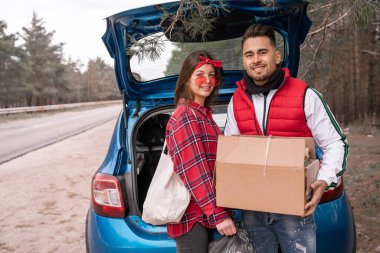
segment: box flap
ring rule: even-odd
[[[306,142],[306,147],[309,148],[310,152],[310,159],[316,159],[315,146],[313,138],[304,138]]]
[[[309,200],[311,199],[312,194],[312,190],[310,186],[316,179],[320,167],[320,163],[319,160],[313,160],[306,168],[306,199]]]
[[[309,147],[313,151],[310,153],[315,153],[314,149],[313,140],[307,140],[307,138],[290,138],[278,137],[256,136],[219,136],[217,155],[217,161],[222,163],[241,164],[252,164],[272,166],[304,166],[304,151],[305,147]]]

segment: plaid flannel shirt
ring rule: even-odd
[[[215,228],[215,225],[223,221],[227,218],[231,216],[230,210],[216,206],[216,197],[215,188],[213,184],[213,179],[216,156],[217,142],[218,137],[221,133],[213,118],[211,109],[202,106],[194,102],[181,100],[182,104],[178,106],[168,123],[166,131],[166,138],[168,150],[174,165],[174,169],[191,193],[191,199],[188,207],[179,223],[173,223],[167,224],[168,235],[172,238],[177,238],[189,232],[196,222],[200,222],[204,227],[211,228]]]

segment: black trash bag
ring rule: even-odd
[[[238,227],[237,233],[235,235],[231,236],[223,236],[216,240],[211,242],[208,247],[208,252],[211,253],[254,253],[254,251],[252,245],[249,240],[247,233],[242,227]]]

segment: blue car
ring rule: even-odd
[[[117,83],[122,96],[124,105],[116,124],[108,152],[104,161],[93,177],[91,193],[92,199],[86,221],[86,251],[91,253],[120,252],[175,252],[175,242],[167,236],[166,226],[155,226],[145,223],[141,218],[143,204],[160,156],[165,137],[166,124],[175,107],[173,94],[180,67],[185,56],[190,52],[201,49],[206,49],[223,61],[224,73],[224,85],[221,89],[214,110],[214,118],[222,130],[225,124],[227,105],[235,89],[235,82],[242,78],[243,67],[241,61],[241,37],[247,27],[254,23],[262,23],[275,27],[278,44],[283,56],[282,65],[289,68],[292,76],[296,76],[300,57],[300,46],[303,42],[311,25],[306,13],[308,2],[297,0],[277,0],[278,4],[273,7],[264,6],[257,0],[224,0],[224,10],[217,1],[210,1],[215,11],[213,28],[206,37],[206,42],[197,36],[191,37],[178,21],[172,31],[183,36],[172,36],[167,32],[171,21],[164,15],[175,13],[181,2],[173,2],[124,11],[107,18],[107,28],[103,38],[104,43],[114,61]],[[350,204],[342,181],[336,188],[325,193],[315,213],[317,229],[317,252],[351,253],[355,251],[356,245],[355,224]],[[138,51],[138,44],[154,41],[160,50],[155,59],[143,56],[149,55],[149,48],[142,53]]]

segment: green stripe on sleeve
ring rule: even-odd
[[[343,133],[330,110],[330,109],[324,100],[322,96],[318,91],[313,88],[311,88],[317,95],[320,99],[329,117],[331,122],[338,133],[341,137],[341,139],[345,145],[344,150],[345,150],[344,155],[344,157],[342,167],[342,171],[337,174],[337,176],[340,176],[345,172],[346,168],[346,163],[348,151],[349,146],[347,142],[346,137]],[[329,186],[333,187],[337,186],[335,185],[337,184],[333,183]]]

